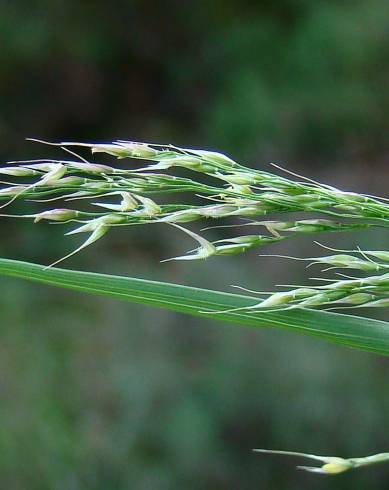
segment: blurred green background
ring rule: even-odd
[[[98,490],[267,489],[388,488],[389,466],[378,467],[326,479],[294,470],[295,460],[252,454],[253,447],[274,448],[356,457],[389,450],[387,359],[280,331],[241,328],[6,279],[0,279],[0,487],[12,490]],[[0,0],[0,158],[4,160],[52,155],[47,148],[24,141],[26,136],[58,140],[109,141],[115,139],[141,140],[220,150],[256,168],[266,168],[271,160],[319,180],[352,190],[387,195],[389,107],[389,3],[385,0],[356,1],[284,0],[249,2],[226,0],[148,2],[144,1],[58,0]],[[179,233],[161,226],[157,234],[148,229],[120,230],[65,263],[66,267],[143,277],[227,290],[230,284],[268,290],[273,284],[307,280],[299,264],[258,257],[255,251],[240,257],[218,258],[195,264],[158,263],[162,259],[188,250],[193,244]],[[63,227],[1,220],[0,256],[48,264],[77,246],[77,238],[63,238]],[[374,248],[387,247],[387,236],[377,233],[319,237],[323,243]],[[321,253],[308,236],[264,251],[302,256]]]

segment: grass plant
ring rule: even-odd
[[[304,235],[319,235],[326,232],[340,233],[389,227],[389,199],[345,191],[284,170],[275,165],[275,173],[249,168],[220,153],[202,150],[178,148],[174,146],[118,141],[110,144],[49,143],[65,151],[66,158],[29,160],[8,163],[0,168],[0,211],[2,217],[61,223],[70,228],[66,234],[88,234],[80,246],[52,264],[38,265],[0,258],[0,274],[75,290],[168,309],[179,312],[255,327],[277,327],[315,336],[334,342],[384,355],[389,355],[389,323],[370,318],[330,311],[336,309],[384,308],[389,306],[389,250],[361,250],[357,243],[354,250],[338,250],[326,245],[323,256],[295,259],[324,267],[323,272],[336,271],[334,276],[317,278],[307,285],[291,285],[280,291],[255,292],[246,290],[251,295],[233,294],[131,278],[60,269],[54,266],[91,245],[117,227],[130,227],[160,223],[177,228],[191,237],[196,245],[193,250],[168,260],[192,261],[218,256],[234,255]],[[347,459],[322,457],[300,453],[284,453],[310,457],[325,464],[320,468],[302,467],[310,471],[332,474],[389,459],[387,453],[369,457]],[[125,168],[121,165],[93,162],[77,153],[85,150],[119,159],[137,159],[141,165]],[[37,203],[42,209],[34,213],[18,215],[11,212],[12,204],[20,200]],[[206,232],[215,226],[223,231],[223,238],[211,241]]]

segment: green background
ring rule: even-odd
[[[252,454],[253,447],[293,450],[344,456],[359,456],[389,450],[387,359],[283,332],[236,327],[2,278],[0,282],[0,486],[11,490],[234,489],[324,489],[387,488],[389,466],[375,467],[330,479],[295,471],[297,460]],[[269,161],[348,190],[387,195],[389,107],[389,5],[385,0],[355,1],[286,0],[249,2],[226,1],[43,1],[1,0],[0,5],[0,154],[2,161],[59,154],[23,139],[30,136],[54,140],[110,141],[116,139],[148,141],[220,150],[253,167],[267,169]],[[186,252],[193,244],[179,232],[162,226],[153,234],[149,228],[121,229],[65,263],[66,267],[163,280],[228,291],[230,283],[261,290],[277,284],[308,280],[299,263],[259,257],[257,252],[194,263],[159,263],[162,259]],[[1,219],[0,256],[47,264],[76,247],[80,238],[63,238],[64,227]],[[379,233],[319,237],[323,243],[368,248],[387,247],[387,237]],[[306,237],[264,249],[264,253],[310,256],[322,252]],[[26,212],[27,206],[18,205],[12,211]]]

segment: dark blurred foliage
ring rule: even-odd
[[[329,479],[296,472],[288,459],[252,455],[253,446],[353,456],[389,450],[387,360],[280,331],[257,331],[205,321],[2,278],[0,302],[1,325],[0,336],[0,485],[13,490],[213,489],[387,488],[388,467],[378,467]],[[345,188],[387,195],[389,107],[389,6],[385,0],[329,1],[285,0],[254,2],[216,1],[43,1],[0,0],[0,155],[2,159],[27,158],[49,154],[48,148],[24,142],[24,137],[108,141],[116,138],[162,142],[218,149],[262,169],[270,161],[278,161],[292,169]],[[256,254],[192,264],[159,264],[159,260],[191,248],[191,242],[178,233],[161,227],[156,235],[148,229],[120,230],[65,264],[69,267],[138,276],[222,289],[233,283],[256,289],[269,288],[273,283],[305,281],[299,264],[258,258]],[[0,255],[48,264],[76,246],[78,238],[63,238],[63,227],[1,221]],[[387,247],[383,233],[321,237],[322,242],[342,246]],[[302,256],[320,252],[307,237],[270,250]]]

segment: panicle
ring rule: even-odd
[[[2,208],[19,199],[45,203],[57,200],[84,200],[85,205],[93,205],[92,211],[84,210],[49,209],[22,217],[31,217],[37,222],[42,220],[63,221],[82,219],[82,226],[78,228],[98,235],[96,225],[103,230],[115,225],[130,226],[151,223],[164,223],[177,226],[203,219],[212,220],[230,220],[226,226],[260,226],[265,228],[268,235],[253,234],[234,237],[225,236],[215,241],[208,240],[191,231],[184,230],[200,243],[195,253],[185,255],[185,260],[201,259],[217,255],[232,255],[303,234],[349,231],[384,225],[389,219],[389,205],[387,200],[339,190],[327,185],[323,185],[288,171],[294,178],[243,166],[224,154],[208,150],[181,148],[175,146],[119,140],[108,143],[48,143],[63,149],[74,156],[75,161],[47,159],[13,162],[0,169],[0,174],[8,177],[14,182],[0,182],[0,200],[5,201]],[[389,261],[389,253],[384,251],[370,251],[358,256],[335,254],[311,260],[332,267],[372,272],[384,271]],[[126,158],[146,161],[136,168],[120,168],[98,162],[90,162],[69,149],[74,146],[87,149],[93,154],[105,153],[119,159]],[[283,220],[265,219],[270,213],[285,214],[294,212],[319,214],[321,218]],[[353,288],[386,287],[382,280],[372,277],[353,281]],[[300,298],[306,305],[327,304],[319,292],[315,298]],[[350,288],[351,282],[334,281],[331,286],[337,291]],[[175,196],[185,193],[190,194],[190,201],[183,201]],[[175,175],[175,169],[189,170],[183,176]],[[377,305],[383,303],[384,298],[380,296],[374,299]],[[236,218],[246,219],[245,223],[233,222]],[[164,195],[161,204],[154,195]],[[193,201],[194,196],[203,200],[199,204]],[[105,199],[111,196],[117,197],[113,202]],[[294,298],[290,304],[296,306],[298,299]],[[29,181],[15,183],[16,179],[25,179]],[[186,177],[187,173],[194,174],[195,178]],[[116,215],[117,223],[110,222]],[[260,216],[264,221],[253,221]]]

